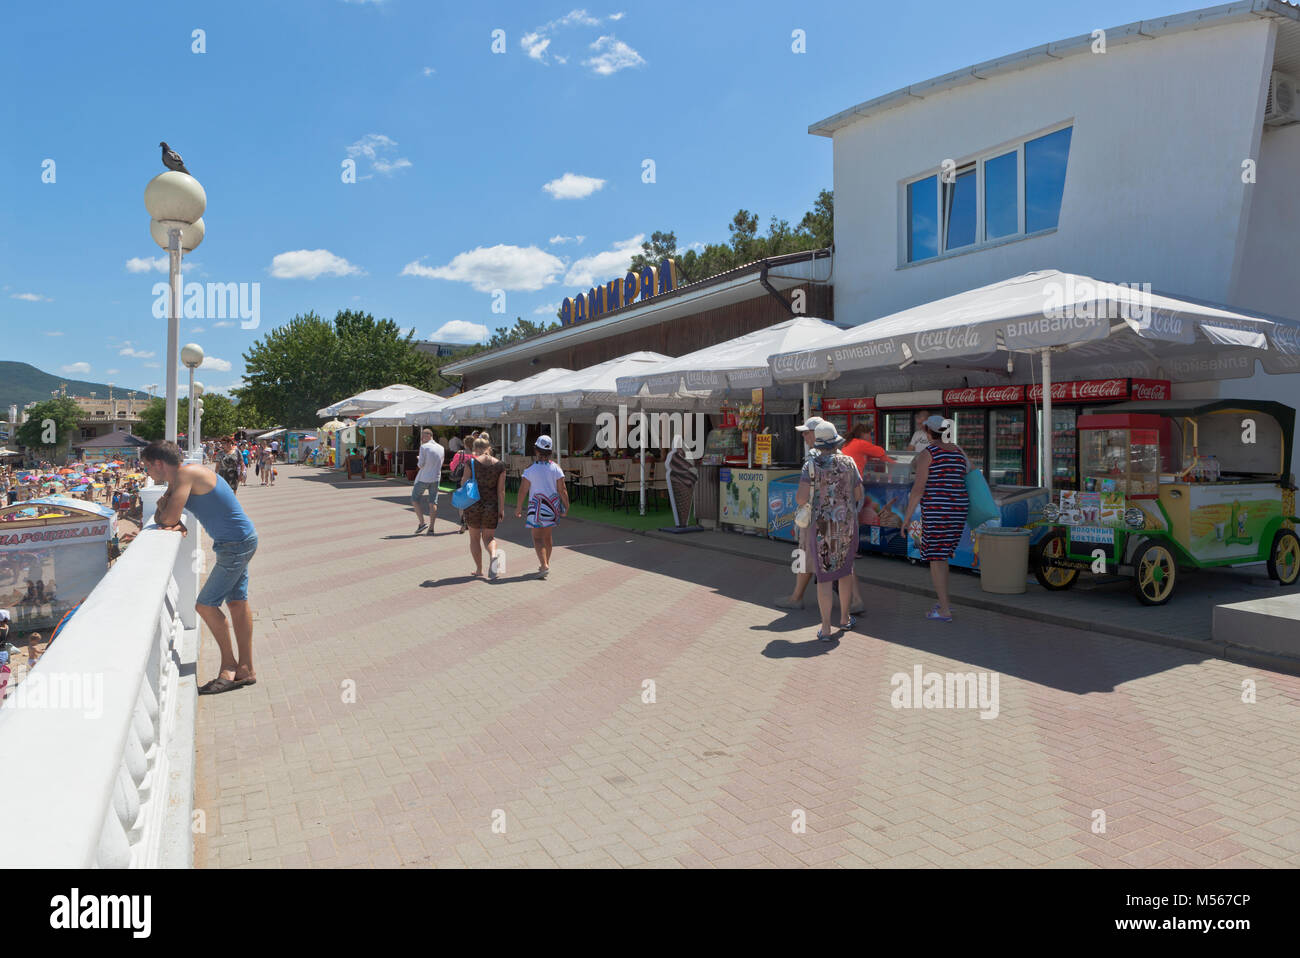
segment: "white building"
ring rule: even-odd
[[[1300,316],[1300,107],[1295,86],[1277,90],[1275,109],[1291,114],[1265,117],[1275,73],[1300,81],[1300,8],[1277,0],[1246,0],[1155,20],[1090,32],[959,70],[862,103],[810,126],[810,133],[833,138],[835,210],[835,319],[842,324],[857,323],[1036,269],[1052,268],[1289,317]],[[1179,388],[1175,395],[1233,395],[1300,403],[1298,376],[1255,377]]]

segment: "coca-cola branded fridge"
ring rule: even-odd
[[[822,398],[820,416],[835,425],[840,435],[848,437],[855,426],[864,423],[869,429],[868,439],[876,443],[877,425],[876,403],[874,398],[864,397],[860,398],[840,399]]]

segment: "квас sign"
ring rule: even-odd
[[[561,321],[563,325],[569,325],[593,319],[613,310],[671,291],[678,286],[677,268],[674,260],[665,258],[658,267],[647,265],[638,273],[630,271],[624,277],[590,289],[587,293],[564,299],[561,305]]]

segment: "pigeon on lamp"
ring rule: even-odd
[[[167,143],[164,141],[159,143],[162,150],[162,160],[163,164],[167,169],[184,173],[188,175],[189,173],[180,155],[168,147]]]

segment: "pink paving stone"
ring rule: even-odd
[[[260,675],[255,694],[200,703],[197,778],[200,808],[247,804],[249,820],[220,823],[240,842],[287,806],[338,831],[343,848],[303,834],[309,860],[320,864],[392,862],[394,835],[431,844],[427,864],[449,862],[487,833],[490,808],[506,807],[520,835],[550,834],[569,844],[606,843],[633,865],[661,850],[684,866],[793,864],[789,809],[809,811],[808,845],[824,839],[829,858],[804,864],[814,868],[864,860],[857,815],[944,831],[930,861],[898,846],[898,865],[960,864],[961,842],[1016,807],[1031,822],[1080,821],[1078,862],[1124,867],[1116,858],[1137,854],[1086,832],[1092,809],[1124,805],[1126,814],[1110,817],[1115,835],[1132,826],[1164,854],[1153,866],[1213,851],[1229,860],[1293,864],[1294,851],[1242,852],[1232,828],[1300,821],[1298,804],[1280,790],[1264,821],[1250,813],[1262,795],[1224,782],[1264,771],[1252,755],[1283,762],[1296,752],[1300,681],[1256,671],[1262,688],[1290,690],[1289,713],[1242,728],[1237,710],[1188,709],[1182,727],[1168,720],[1209,688],[1233,691],[1240,668],[1174,651],[1061,628],[1026,644],[1023,621],[969,608],[945,635],[942,655],[910,647],[926,598],[865,586],[874,638],[854,637],[809,658],[764,658],[765,647],[810,643],[814,619],[792,633],[766,604],[788,585],[788,573],[767,564],[577,522],[561,524],[552,593],[566,600],[538,605],[532,582],[456,582],[466,567],[465,538],[387,539],[410,522],[402,484],[304,482],[318,471],[289,467],[278,485],[243,498],[264,540],[252,570]],[[887,706],[889,673],[913,659],[937,668],[1002,669],[1004,697],[1034,723],[1014,741],[1047,769],[1033,778],[1005,751],[963,750],[960,770],[947,768],[961,715],[910,714],[900,735],[881,736],[878,722],[899,723]],[[392,638],[362,654],[335,623],[359,605],[368,609],[368,625]],[[457,628],[445,609],[467,601],[485,608],[472,632]],[[637,708],[641,678],[671,676],[654,708]],[[899,752],[939,766],[940,773],[898,772],[892,762]],[[507,523],[500,532],[506,548],[526,558],[521,529]],[[218,865],[223,851],[200,835],[195,862]],[[362,693],[354,706],[339,700],[339,680],[355,676]],[[587,866],[617,862],[597,846],[602,856],[558,855]],[[1207,838],[1195,852],[1176,843],[1172,833]],[[576,620],[602,624],[599,638],[573,629]],[[638,819],[666,824],[658,834],[637,828]],[[215,667],[209,638],[201,672]],[[701,755],[718,750],[716,773]],[[521,852],[498,860],[527,865]],[[574,831],[555,827],[570,812]],[[427,578],[450,583],[421,589]]]

